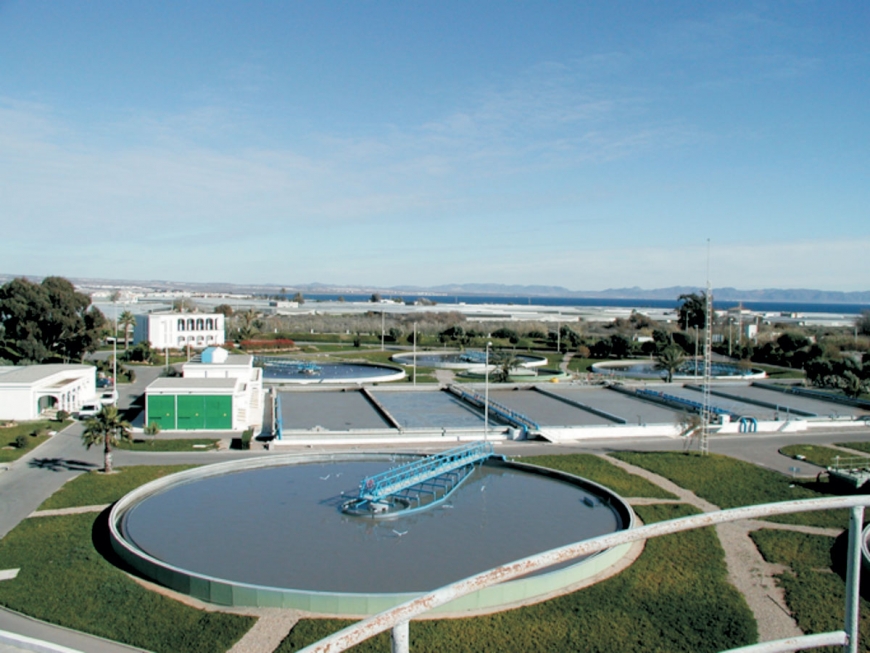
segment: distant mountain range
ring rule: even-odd
[[[392,295],[446,296],[469,295],[515,297],[605,298],[612,299],[649,299],[672,300],[682,294],[704,291],[698,286],[676,286],[654,289],[632,288],[614,288],[598,291],[578,291],[559,286],[492,284],[471,283],[430,286],[399,285],[390,287],[343,285],[314,283],[304,284],[239,284],[215,282],[203,283],[156,280],[120,280],[67,277],[78,287],[92,291],[99,289],[130,288],[159,291],[188,291],[196,293],[277,294],[283,289],[288,293],[353,295],[379,293],[387,296]],[[870,303],[870,291],[841,292],[810,289],[740,289],[726,287],[713,289],[714,298],[725,301],[750,301],[857,304]],[[42,280],[40,276],[0,274],[0,283],[5,283],[13,278],[23,276],[34,281]]]

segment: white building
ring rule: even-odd
[[[207,348],[194,360],[182,366],[183,378],[159,378],[146,388],[146,424],[155,423],[163,430],[203,430],[207,431],[226,430],[239,431],[262,426],[264,395],[261,368],[253,366],[253,357],[249,355],[231,355],[223,348]]]
[[[188,347],[199,349],[223,344],[225,340],[224,327],[225,315],[218,313],[209,314],[195,313],[153,313],[144,315],[137,315],[133,337],[134,345],[145,340],[155,349],[182,349]]]
[[[45,410],[62,410],[72,413],[96,396],[96,368],[89,365],[46,364],[42,365],[0,367],[0,419],[21,421],[39,419]]]

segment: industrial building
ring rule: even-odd
[[[155,423],[163,430],[222,430],[237,431],[259,427],[262,423],[264,398],[261,368],[253,366],[253,357],[248,355],[231,355],[223,348],[209,347],[199,356],[182,366],[182,377],[158,378],[146,388],[146,403],[145,424]]]

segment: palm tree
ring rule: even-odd
[[[510,379],[511,371],[518,366],[519,359],[511,352],[498,352],[494,356],[497,367],[493,372],[493,377],[495,382],[500,382],[507,383]]]
[[[656,369],[666,371],[668,384],[672,382],[674,373],[684,361],[684,351],[677,345],[673,344],[664,348],[656,357]]]
[[[131,327],[135,327],[136,322],[136,318],[129,310],[125,310],[120,315],[118,319],[118,324],[123,330],[124,336],[125,350],[129,349],[129,332]]]
[[[103,407],[94,418],[87,420],[85,429],[82,435],[83,444],[89,449],[94,445],[104,444],[104,473],[112,473],[112,458],[111,454],[112,446],[117,444],[121,441],[131,441],[131,424],[121,418],[117,407],[109,405]]]

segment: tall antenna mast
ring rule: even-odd
[[[713,305],[712,288],[710,278],[710,240],[707,238],[707,277],[705,311],[704,358],[703,398],[700,450],[702,455],[707,455],[709,451],[709,433],[712,415],[710,410],[711,400],[712,358],[712,343]]]

